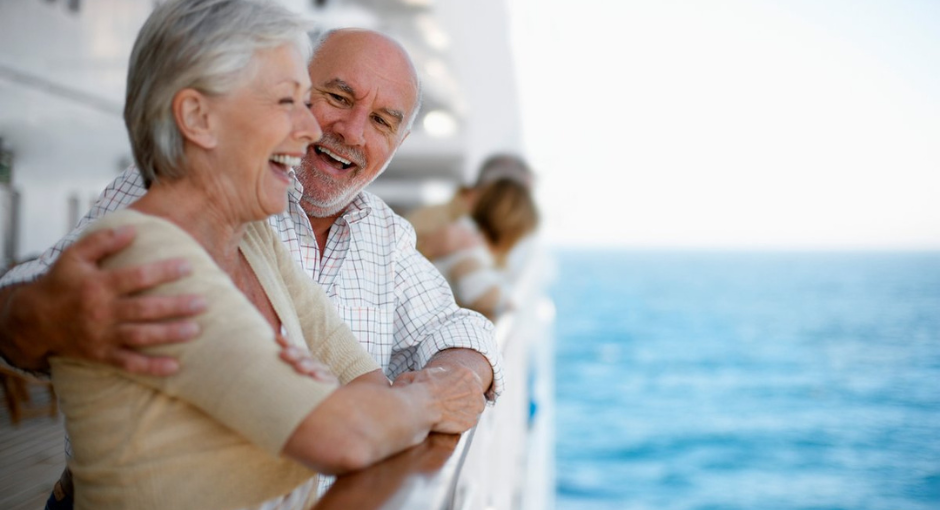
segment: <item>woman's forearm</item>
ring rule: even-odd
[[[387,379],[379,370],[359,377],[349,384],[338,389],[319,405],[307,416],[284,446],[285,454],[321,473],[334,474],[360,469],[423,441],[439,418],[440,413],[428,388],[420,384],[391,387]]]

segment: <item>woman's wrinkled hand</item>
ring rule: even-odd
[[[446,367],[439,366],[429,367],[413,372],[404,372],[395,379],[392,387],[419,384],[426,388],[436,409],[437,419],[431,431],[452,434],[459,434],[475,426],[486,406],[485,390],[478,375],[471,369],[458,364],[453,364]]]

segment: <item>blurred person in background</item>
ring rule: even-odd
[[[539,224],[538,212],[528,187],[515,179],[501,178],[475,191],[476,195],[471,211],[455,220],[454,223],[480,237],[483,241],[474,245],[434,259],[434,264],[448,280],[460,305],[480,312],[493,320],[510,307],[511,288],[510,279],[505,273],[508,257],[519,241],[533,233]]]
[[[473,252],[482,253],[488,250],[492,240],[484,239],[479,229],[467,219],[475,207],[479,198],[489,184],[504,180],[513,182],[519,185],[513,192],[518,193],[525,189],[525,198],[519,200],[527,202],[521,209],[529,208],[534,225],[526,234],[531,234],[537,221],[537,211],[532,194],[535,177],[529,165],[519,156],[507,153],[497,153],[486,158],[482,164],[475,185],[461,187],[448,203],[423,207],[411,212],[407,217],[414,227],[418,238],[418,250],[428,258],[438,262],[459,259],[459,255]],[[504,290],[500,294],[507,296],[513,283],[518,280],[530,258],[534,236],[525,235],[513,241],[512,245],[499,249],[499,273],[492,273],[488,278],[498,278]],[[493,307],[478,305],[491,314]],[[452,285],[457,281],[453,274],[450,278]]]
[[[388,377],[397,385],[440,376],[470,375],[477,389],[447,402],[453,412],[470,416],[468,427],[480,416],[484,393],[493,402],[503,388],[492,324],[480,315],[457,307],[445,279],[414,249],[414,229],[377,197],[362,189],[382,171],[408,134],[420,104],[420,90],[412,63],[399,44],[380,34],[365,30],[346,29],[328,32],[320,41],[309,69],[313,87],[311,110],[323,131],[322,138],[310,146],[288,190],[288,211],[269,219],[279,238],[308,276],[322,285],[336,310]],[[142,291],[186,277],[193,271],[190,261],[178,257],[122,268],[104,267],[102,261],[132,245],[136,236],[132,229],[104,229],[91,233],[70,247],[90,221],[133,202],[146,192],[139,171],[130,168],[108,187],[77,229],[34,263],[15,268],[4,277],[0,294],[0,347],[5,359],[24,370],[47,371],[49,358],[54,355],[108,363],[133,373],[163,376],[179,371],[179,361],[170,356],[138,351],[139,347],[187,341],[200,334],[199,314],[206,312],[206,297],[198,293],[167,296]]]
[[[534,180],[534,175],[530,167],[521,157],[507,153],[498,153],[490,156],[482,163],[475,183],[471,186],[461,186],[449,202],[422,207],[410,212],[406,217],[415,229],[418,239],[417,249],[430,260],[435,259],[452,254],[458,250],[475,247],[484,241],[475,231],[457,222],[458,219],[469,214],[481,190],[489,183],[502,179],[515,180],[531,190]]]

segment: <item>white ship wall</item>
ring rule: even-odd
[[[83,203],[96,194],[112,179],[120,165],[131,161],[121,113],[127,55],[137,29],[150,11],[150,3],[113,0],[83,1],[79,12],[70,11],[65,1],[5,0],[0,3],[0,137],[13,153],[13,183],[21,193],[19,258],[42,251],[68,231],[68,197],[78,195]]]
[[[137,31],[155,4],[149,0],[0,0],[0,136],[14,157],[13,185],[21,192],[18,259],[41,252],[71,229],[69,202],[78,202],[82,211],[109,181],[132,160],[121,115],[128,55]],[[445,200],[458,183],[472,181],[481,160],[494,151],[520,152],[522,137],[505,2],[355,1],[328,1],[318,8],[310,0],[281,0],[286,6],[322,21],[325,26],[359,25],[382,30],[401,40],[414,56],[425,87],[425,112],[435,108],[449,112],[457,120],[457,131],[450,136],[434,137],[418,122],[386,173],[372,188],[401,211],[422,203]]]

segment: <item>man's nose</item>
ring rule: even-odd
[[[364,134],[365,126],[368,119],[368,109],[358,106],[345,111],[344,115],[334,123],[334,131],[338,134],[343,137],[345,143],[349,145],[359,146],[364,145],[365,141]]]

